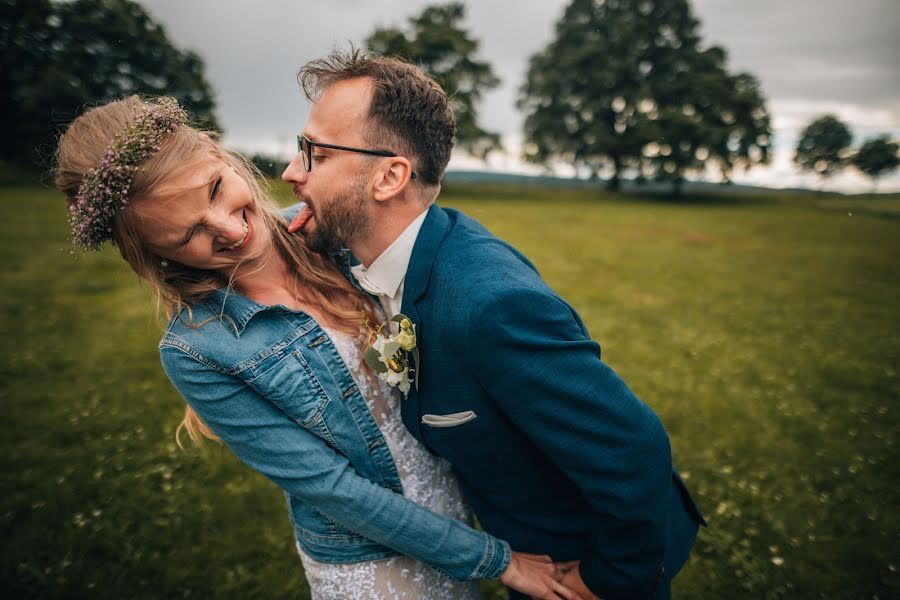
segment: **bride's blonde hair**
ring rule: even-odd
[[[287,234],[286,223],[277,206],[259,184],[260,174],[249,161],[223,147],[214,136],[188,125],[182,125],[165,137],[158,151],[139,165],[128,191],[129,198],[158,198],[154,193],[163,183],[208,159],[210,152],[234,169],[248,184],[258,213],[269,232],[275,249],[290,268],[293,278],[288,284],[296,296],[320,311],[333,327],[351,334],[360,332],[361,312],[373,320],[370,303],[340,273],[330,261],[307,248],[301,237]],[[219,272],[191,268],[173,263],[165,267],[160,258],[148,250],[137,233],[131,202],[123,209],[116,211],[112,224],[112,240],[125,260],[139,277],[150,285],[157,297],[157,309],[164,305],[167,317],[186,314],[188,323],[194,327],[191,307],[217,290],[230,287],[232,280]],[[107,149],[121,132],[126,131],[154,100],[137,96],[130,96],[89,110],[74,121],[59,140],[56,159],[55,184],[72,204],[87,173],[98,165]],[[176,431],[176,440],[183,428],[196,443],[204,438],[218,439],[188,404],[183,420]]]

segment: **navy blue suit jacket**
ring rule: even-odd
[[[416,438],[455,467],[465,494],[485,530],[509,542],[515,550],[551,555],[556,561],[580,559],[582,578],[593,592],[604,599],[650,597],[662,579],[668,580],[685,564],[702,517],[673,467],[668,437],[658,418],[600,358],[600,347],[591,339],[576,311],[544,282],[533,265],[520,253],[459,211],[431,206],[416,241],[405,279],[402,310],[415,323],[420,357],[419,384],[402,403],[403,422]],[[455,427],[433,427],[421,422],[424,415],[445,415],[473,410],[475,418]]]

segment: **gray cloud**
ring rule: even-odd
[[[701,19],[705,39],[728,48],[734,68],[752,72],[762,80],[765,92],[772,99],[811,99],[850,103],[875,108],[891,108],[900,114],[900,70],[897,66],[897,58],[900,54],[900,4],[895,0],[860,0],[853,2],[813,0],[794,0],[790,2],[775,0],[758,0],[752,3],[711,0],[694,0],[694,6]]]

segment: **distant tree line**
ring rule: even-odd
[[[871,179],[876,189],[879,178],[897,169],[900,164],[900,145],[885,134],[868,140],[855,150],[851,149],[852,135],[848,126],[833,115],[823,115],[809,123],[802,132],[795,150],[794,161],[799,168],[817,173],[823,181],[847,167],[852,166]]]
[[[702,177],[712,168],[727,182],[736,168],[748,169],[770,161],[772,138],[770,119],[758,81],[751,74],[730,72],[724,48],[704,45],[688,0],[570,0],[547,46],[530,57],[525,82],[520,88],[517,105],[525,113],[523,158],[551,170],[561,164],[571,165],[578,175],[605,180],[615,190],[623,177],[669,182],[676,194],[687,176]],[[16,164],[47,164],[59,133],[83,108],[134,93],[175,96],[201,126],[220,131],[212,91],[205,77],[203,61],[195,53],[177,49],[138,3],[131,0],[0,0],[0,117],[5,135],[0,138],[0,160]],[[490,64],[478,57],[479,43],[464,27],[465,7],[460,1],[430,6],[408,20],[406,27],[378,27],[365,39],[368,48],[386,55],[397,55],[419,65],[447,90],[458,123],[458,147],[482,159],[503,148],[499,134],[479,124],[478,105],[485,93],[501,83]],[[824,180],[850,165],[875,180],[898,167],[898,143],[882,135],[852,151],[850,130],[835,117],[828,115],[811,122],[802,134],[793,159],[800,168],[816,172]],[[262,155],[251,158],[264,175],[278,177],[285,161]]]
[[[0,139],[0,160],[19,165],[46,165],[55,147],[58,134],[87,106],[96,105],[131,94],[166,95],[176,97],[200,126],[220,131],[214,112],[213,94],[204,74],[204,63],[197,54],[175,48],[161,26],[153,21],[139,4],[130,0],[0,0],[0,120],[4,134]]]
[[[274,155],[257,153],[250,156],[249,160],[263,176],[272,179],[280,178],[282,174],[290,162]]]

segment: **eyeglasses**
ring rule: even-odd
[[[304,167],[307,172],[311,172],[312,168],[312,152],[314,147],[319,147],[329,149],[346,151],[385,157],[393,157],[400,156],[395,153],[387,150],[371,149],[364,149],[330,144],[311,141],[304,136],[297,135],[298,152],[302,157]],[[416,179],[417,174],[413,171],[411,174],[411,179]]]

